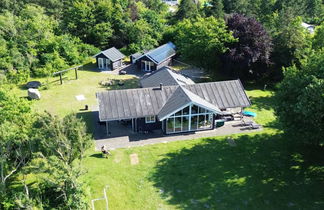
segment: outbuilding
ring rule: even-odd
[[[142,54],[138,53],[132,55],[131,58],[132,63],[135,63],[139,69],[145,72],[152,72],[161,69],[162,67],[170,65],[172,61],[172,58],[176,55],[176,51],[175,50],[176,46],[171,42],[169,42],[165,44],[158,47],[147,52]]]
[[[122,65],[122,59],[126,58],[124,57],[126,56],[119,51],[119,50],[114,47],[113,47],[106,50],[102,51],[97,54],[92,57],[94,57],[96,58],[96,62],[98,69],[103,70],[114,70],[120,68]]]

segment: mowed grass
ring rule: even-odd
[[[35,111],[40,112],[46,111],[52,114],[62,117],[66,116],[67,114],[74,113],[85,120],[91,132],[92,130],[94,121],[92,111],[98,104],[95,93],[98,92],[113,89],[121,89],[134,88],[138,87],[138,79],[132,75],[114,75],[107,73],[97,71],[94,63],[90,63],[78,71],[78,79],[75,79],[75,72],[72,70],[63,75],[63,83],[61,86],[59,76],[47,78],[31,78],[30,81],[40,81],[44,85],[40,88],[41,100],[32,100],[32,107]],[[13,88],[13,93],[21,97],[27,97],[27,90],[24,84]],[[102,86],[100,82],[111,80],[116,81],[116,84],[112,86]],[[76,98],[77,95],[84,95],[85,100],[79,101]],[[118,86],[118,80],[124,82],[123,86]],[[88,105],[89,110],[85,110],[85,105]]]
[[[114,150],[108,159],[102,158],[101,154],[90,149],[83,163],[85,174],[79,178],[89,187],[91,199],[103,197],[103,188],[108,184],[109,209],[132,209],[323,209],[323,180],[320,175],[324,173],[322,151],[302,148],[287,142],[293,140],[288,136],[284,136],[273,112],[273,105],[274,101],[273,92],[256,89],[247,89],[247,93],[251,98],[252,106],[247,109],[257,113],[256,122],[264,127],[263,131],[255,133],[236,135],[230,135],[237,143],[236,147],[229,146],[225,137],[219,137],[176,142],[124,149]],[[79,79],[75,81],[73,70],[64,76],[64,84],[60,86],[58,77],[49,79],[38,79],[44,83],[48,83],[49,89],[41,89],[42,99],[38,101],[33,101],[33,108],[38,111],[46,110],[54,114],[61,116],[71,113],[76,113],[85,119],[89,127],[93,126],[92,112],[79,110],[86,104],[90,107],[98,105],[94,93],[108,89],[131,88],[137,86],[137,79],[131,76],[111,75],[89,70],[79,71]],[[124,80],[125,86],[103,87],[98,83],[110,79]],[[139,158],[139,164],[131,166],[130,155],[136,153]],[[27,95],[27,90],[22,87],[12,90],[17,94],[23,97]],[[96,209],[104,209],[105,205],[104,201],[95,202]],[[83,94],[87,99],[81,102],[77,101],[75,96]]]
[[[41,88],[40,87],[41,100],[33,101],[33,108],[38,111],[43,111],[45,110],[49,112],[60,116],[64,116],[69,113],[73,112],[77,113],[87,105],[90,107],[98,104],[94,93],[111,89],[120,89],[137,87],[138,83],[137,84],[138,79],[131,75],[114,75],[93,70],[95,68],[94,64],[89,64],[86,69],[82,69],[78,71],[78,79],[75,79],[75,74],[74,69],[63,75],[63,85],[60,84],[59,76],[55,77],[37,79],[35,78],[30,79],[31,81],[35,80],[40,81],[46,86]],[[122,80],[125,85],[121,86],[116,85],[108,87],[101,86],[100,81],[106,81],[109,80]],[[14,89],[15,94],[23,97],[27,97],[27,89],[22,85]],[[82,101],[78,101],[76,98],[77,95],[84,95],[86,99]]]
[[[301,148],[296,145],[287,143],[290,137],[283,135],[273,112],[273,92],[253,89],[247,91],[248,96],[252,96],[252,106],[248,109],[258,114],[256,121],[264,126],[264,130],[260,132],[247,134],[231,135],[237,143],[236,147],[229,146],[225,137],[219,137],[176,142],[124,149],[114,150],[108,159],[102,158],[101,153],[90,150],[84,161],[86,172],[81,179],[90,186],[91,198],[95,199],[103,196],[103,188],[108,185],[109,209],[262,209],[322,209],[324,204],[322,196],[323,180],[320,175],[324,172],[321,151],[310,149]],[[139,158],[139,164],[131,166],[130,155],[136,153]],[[96,202],[96,209],[104,209],[104,202]]]

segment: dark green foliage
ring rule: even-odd
[[[176,15],[177,20],[182,20],[188,18],[192,18],[197,17],[198,13],[198,10],[197,5],[194,0],[181,0],[180,3],[178,10],[176,14]]]
[[[303,62],[300,68],[294,66],[290,67],[285,70],[285,76],[276,94],[278,103],[276,107],[276,112],[280,120],[287,132],[299,137],[300,141],[304,143],[309,143],[318,145],[323,143],[324,123],[324,65],[324,49],[317,51]]]
[[[76,1],[67,9],[64,16],[61,28],[66,32],[70,33],[75,36],[87,43],[92,44],[100,48],[107,47],[109,38],[113,35],[113,31],[111,23],[112,17],[112,3],[107,1],[107,2],[100,1],[94,2],[91,0],[82,0]]]
[[[1,89],[0,90],[0,208],[4,205],[10,205],[14,199],[10,199],[11,187],[13,181],[12,177],[19,173],[24,166],[28,163],[32,155],[33,142],[31,139],[32,134],[31,130],[34,119],[30,107],[30,103],[26,99],[22,99],[15,96],[11,95],[9,89]]]
[[[225,22],[222,20],[218,20],[213,17],[206,18],[199,18],[191,20],[186,19],[183,21],[178,23],[175,27],[174,35],[175,41],[178,51],[184,59],[198,66],[204,67],[212,73],[217,70],[217,66],[219,65],[219,56],[227,51],[226,45],[235,41],[235,40],[231,33],[226,29]]]
[[[91,143],[91,139],[89,135],[86,131],[86,127],[83,120],[79,119],[73,114],[68,115],[62,119],[58,118],[47,113],[39,116],[35,125],[35,129],[40,131],[36,137],[39,141],[40,151],[47,156],[55,156],[67,165],[71,165],[74,161],[78,159],[82,159],[85,151],[89,147]]]
[[[223,9],[223,5],[222,0],[213,0],[203,6],[203,10],[204,14],[208,17],[209,16],[213,16],[217,18],[222,18],[224,15]]]
[[[18,82],[27,79],[29,75],[34,76],[49,76],[54,72],[65,68],[68,66],[82,63],[85,58],[97,51],[94,47],[82,43],[79,39],[75,38],[68,34],[56,35],[55,32],[58,22],[45,14],[43,8],[38,6],[26,5],[17,16],[9,12],[0,13],[0,45],[3,50],[0,56],[0,71],[6,73],[8,79],[14,82]]]
[[[78,179],[82,172],[80,166],[86,149],[90,148],[91,142],[91,137],[86,132],[86,127],[84,121],[71,114],[62,119],[46,114],[37,115],[30,109],[30,102],[24,99],[11,95],[9,89],[0,89],[0,209],[30,209],[35,207],[65,209],[86,209],[88,205],[87,195],[83,185]],[[37,183],[26,184],[26,176],[29,174],[39,177]]]
[[[309,33],[301,26],[301,19],[297,17],[297,19],[290,15],[289,11],[286,12],[282,11],[278,16],[273,19],[275,25],[275,29],[272,32],[274,46],[273,59],[278,68],[285,67],[292,65],[292,63],[298,63],[299,59],[303,58],[305,53],[304,49],[310,48],[311,44],[310,37]]]
[[[316,28],[315,34],[313,38],[312,44],[312,48],[316,49],[314,50],[320,50],[318,49],[324,48],[324,21],[321,25]]]

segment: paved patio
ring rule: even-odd
[[[152,132],[146,134],[142,133],[136,133],[131,130],[131,125],[124,125],[119,122],[109,122],[109,129],[110,133],[109,138],[106,134],[106,128],[104,124],[96,123],[95,134],[95,149],[98,150],[104,145],[110,149],[125,148],[148,145],[160,143],[166,143],[176,141],[189,140],[206,137],[220,136],[224,136],[233,134],[253,132],[262,130],[262,128],[256,129],[251,129],[247,126],[242,126],[240,121],[232,121],[226,123],[222,127],[212,130],[202,131],[180,134],[164,135],[161,130],[156,130]]]

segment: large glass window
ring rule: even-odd
[[[174,118],[172,117],[173,118],[168,118],[166,122],[166,132],[169,133],[173,133],[174,131]]]
[[[182,132],[189,131],[189,116],[183,116],[182,119]]]
[[[183,115],[189,115],[189,110],[190,106],[187,106],[187,107],[183,109]]]
[[[166,132],[169,133],[184,132],[188,131],[203,130],[212,128],[212,124],[213,116],[212,112],[204,108],[196,106],[197,105],[191,105],[177,112],[168,118],[167,117],[166,124]]]
[[[197,130],[198,121],[196,120],[198,120],[198,116],[191,116],[191,129],[189,130]]]
[[[182,130],[182,117],[175,117],[175,122],[174,126],[175,130],[174,132],[181,132]]]
[[[194,105],[192,105],[191,108],[191,114],[195,114],[198,113],[198,106]]]

